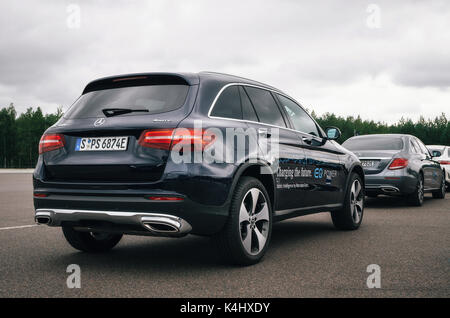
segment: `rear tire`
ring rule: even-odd
[[[236,187],[231,201],[229,217],[226,225],[216,237],[219,249],[226,261],[239,265],[251,265],[260,261],[264,255],[270,242],[272,225],[272,208],[269,196],[264,186],[258,179],[250,177],[242,177],[239,181]]]
[[[419,178],[417,182],[416,188],[414,192],[412,194],[408,195],[407,199],[410,204],[414,206],[422,206],[424,199],[424,178],[422,174],[423,173],[420,173]]]
[[[439,199],[443,199],[445,198],[446,190],[445,174],[444,173],[442,177],[442,181],[441,188],[439,190],[432,192],[433,198]]]
[[[119,234],[96,233],[76,231],[71,227],[63,226],[62,229],[64,235],[69,244],[76,249],[85,252],[104,252],[109,250],[116,246],[121,239],[123,235]]]
[[[354,230],[358,229],[361,223],[363,218],[364,206],[364,199],[365,197],[363,184],[359,175],[355,173],[351,174],[349,183],[347,187],[347,191],[345,195],[344,205],[342,209],[336,211],[332,211],[331,215],[334,226],[338,229],[343,230]]]

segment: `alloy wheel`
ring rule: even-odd
[[[262,251],[266,244],[269,231],[269,210],[266,199],[262,191],[257,188],[251,188],[245,195],[240,206],[239,219],[240,232],[242,245],[248,254],[255,255],[259,254]]]
[[[424,199],[424,195],[423,182],[422,178],[419,178],[418,187],[417,194],[418,192],[418,199],[420,203],[422,203]]]
[[[352,218],[355,224],[359,223],[360,221],[364,206],[364,200],[363,202],[364,196],[361,184],[359,180],[355,179],[353,183],[351,188],[350,199],[350,205],[352,216]]]

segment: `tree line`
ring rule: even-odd
[[[38,147],[40,138],[46,129],[54,124],[63,115],[62,108],[58,108],[57,112],[52,114],[44,114],[39,106],[35,109],[30,107],[25,112],[18,115],[13,104],[10,104],[9,107],[5,107],[0,110],[0,168],[33,168],[36,164],[38,156]],[[337,142],[342,143],[347,139],[355,135],[359,135],[381,133],[402,133],[414,135],[421,139],[426,144],[435,144],[450,145],[450,122],[443,113],[439,116],[433,119],[426,119],[422,117],[416,121],[402,118],[398,123],[390,124],[368,120],[362,120],[359,116],[355,117],[351,116],[344,117],[338,116],[332,113],[326,113],[320,116],[313,112],[311,114],[322,127],[334,126],[340,128],[342,135]]]
[[[45,130],[54,124],[62,115],[62,108],[58,108],[57,112],[53,114],[44,114],[39,106],[35,110],[30,107],[25,112],[18,115],[12,102],[9,107],[5,107],[0,110],[0,168],[33,168],[36,164],[38,153],[39,140]]]
[[[427,145],[450,145],[450,122],[446,117],[445,112],[433,119],[426,119],[422,116],[416,121],[409,119],[401,118],[396,124],[389,124],[381,122],[376,122],[372,120],[362,120],[359,116],[355,117],[351,116],[344,117],[338,116],[332,113],[328,113],[318,116],[313,111],[311,114],[322,128],[333,126],[337,127],[341,130],[342,135],[337,141],[341,143],[347,139],[355,135],[378,134],[387,134],[391,133],[408,134],[416,136]]]

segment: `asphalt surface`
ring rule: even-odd
[[[85,254],[72,249],[65,240],[60,229],[43,226],[19,227],[33,224],[32,186],[30,174],[0,174],[0,297],[450,297],[450,192],[445,200],[432,199],[427,193],[424,206],[419,208],[409,206],[401,199],[386,197],[368,200],[362,227],[358,231],[342,232],[333,228],[329,214],[325,213],[288,220],[274,225],[271,245],[262,263],[248,267],[236,267],[223,264],[212,241],[207,238],[191,236],[179,239],[125,236],[116,248],[105,254]],[[81,269],[81,289],[69,289],[66,284],[67,276],[66,269],[69,264],[78,264]],[[366,281],[369,274],[366,270],[369,264],[378,264],[381,269],[381,289],[367,289]]]

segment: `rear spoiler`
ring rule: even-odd
[[[100,90],[116,88],[137,86],[156,85],[195,85],[199,84],[198,74],[185,74],[163,73],[143,73],[141,74],[131,74],[108,77],[98,79],[91,82],[85,87],[82,94],[85,94],[89,92]]]

